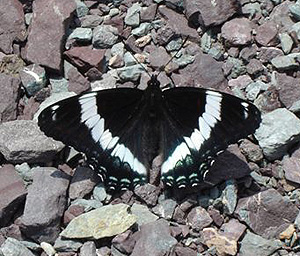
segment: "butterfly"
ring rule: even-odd
[[[38,118],[38,125],[45,134],[68,145],[85,154],[90,167],[98,172],[109,190],[131,189],[148,181],[150,163],[156,155],[162,154],[161,179],[165,185],[176,188],[193,187],[201,183],[217,155],[226,149],[228,145],[234,143],[252,133],[257,129],[261,120],[260,112],[255,105],[232,95],[202,88],[178,87],[162,90],[156,75],[152,75],[145,90],[134,88],[118,88],[84,93],[55,103],[42,111]]]

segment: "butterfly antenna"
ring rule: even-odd
[[[170,59],[159,72],[157,76],[157,78],[160,74],[171,61],[173,60],[183,47],[184,45],[187,41],[189,37],[188,35],[183,42],[180,47],[177,51]]]

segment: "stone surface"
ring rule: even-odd
[[[134,203],[131,208],[131,213],[137,217],[137,221],[136,221],[139,226],[141,226],[157,220],[159,217],[152,213],[148,208],[149,207],[140,204]]]
[[[21,3],[17,0],[12,0],[8,1],[1,1],[0,6],[0,50],[5,53],[9,54],[13,52],[13,41],[23,41],[26,36],[26,30],[24,16],[23,7]]]
[[[246,45],[250,43],[252,39],[252,30],[251,23],[248,19],[244,18],[236,18],[224,23],[224,24],[221,29],[221,34],[224,39],[231,45],[236,46],[242,45]]]
[[[165,47],[158,47],[158,48],[151,52],[149,58],[150,64],[155,70],[159,70],[164,67],[170,58],[171,58],[164,48]]]
[[[61,171],[51,167],[40,167],[33,173],[33,183],[28,189],[28,194],[26,200],[24,212],[21,221],[22,222],[21,227],[22,232],[35,241],[41,242],[43,241],[51,243],[57,238],[60,231],[60,223],[67,203],[66,195],[69,183],[69,176]]]
[[[199,206],[192,209],[187,216],[187,222],[191,227],[193,229],[197,231],[200,231],[204,228],[210,225],[213,221],[209,214],[207,212],[203,207]]]
[[[80,249],[80,253],[79,256],[97,256],[95,243],[92,241],[88,241],[87,243],[86,241]]]
[[[271,60],[277,57],[282,56],[284,55],[283,51],[277,48],[273,47],[261,47],[260,50],[259,54],[258,52],[258,57],[261,62],[264,63],[270,62]]]
[[[255,131],[255,136],[258,141],[260,146],[262,149],[264,154],[268,159],[272,160],[277,159],[283,156],[287,151],[290,146],[294,144],[300,140],[300,120],[291,112],[284,108],[280,108],[273,111],[262,116],[262,121],[259,128]]]
[[[295,69],[299,67],[299,64],[295,58],[289,55],[285,55],[287,56],[279,56],[272,59],[271,62],[274,67],[280,71],[291,70]]]
[[[0,195],[1,193],[0,202],[0,227],[4,227],[13,219],[14,215],[18,209],[24,203],[27,192],[26,193],[25,187],[21,178],[16,171],[12,165],[3,165],[0,169]]]
[[[243,224],[238,221],[239,220],[234,219],[230,219],[228,222],[223,224],[220,229],[219,233],[224,236],[228,238],[230,240],[236,241],[237,242],[244,233],[247,227]]]
[[[19,93],[20,85],[20,80],[12,76],[1,73],[0,74],[0,85],[1,83],[0,90],[0,123],[3,122],[14,120],[16,118]]]
[[[26,162],[30,163],[45,162],[50,161],[55,155],[58,152],[63,148],[63,144],[45,136],[40,130],[36,122],[29,120],[19,120],[17,121],[12,121],[4,123],[0,125],[0,151],[3,155],[7,161],[14,163],[21,163]]]
[[[289,181],[300,184],[300,171],[299,173],[300,165],[300,160],[296,157],[284,157],[283,162],[282,160],[283,169],[285,173],[285,178]]]
[[[237,203],[237,195],[238,189],[237,191],[237,186],[234,180],[228,180],[225,182],[225,186],[226,186],[222,192],[222,196],[221,196],[223,207],[223,212],[229,215],[233,214],[234,211]]]
[[[113,247],[114,247],[120,252],[125,254],[126,255],[131,254],[135,245],[136,241],[138,237],[138,232],[132,233],[132,231],[131,230],[127,230],[127,231],[118,235],[113,238],[112,243]]]
[[[89,90],[91,86],[90,83],[87,78],[80,73],[76,68],[71,68],[68,72],[69,82],[68,86],[68,90],[77,93],[75,94],[79,94],[85,92]]]
[[[117,28],[110,25],[100,25],[93,29],[93,46],[96,48],[104,49],[112,47],[117,41],[118,37],[118,30]]]
[[[268,21],[264,23],[257,28],[257,33],[255,37],[255,38],[257,42],[258,43],[263,46],[275,46],[278,42],[278,28],[277,24],[273,21]]]
[[[280,233],[286,229],[291,223],[293,223],[297,216],[298,210],[296,206],[292,204],[289,200],[281,196],[276,190],[272,189],[268,189],[255,195],[244,198],[239,199],[237,207],[235,213],[241,221],[245,222],[255,233],[263,237],[268,239],[273,238],[278,238]]]
[[[152,209],[154,213],[163,218],[167,220],[171,220],[172,219],[175,208],[177,205],[176,201],[172,199],[168,199],[160,201],[158,205],[157,205]]]
[[[139,25],[140,21],[140,17],[141,5],[139,3],[135,3],[129,8],[128,9],[126,15],[124,19],[125,24],[129,26],[135,27]]]
[[[134,191],[136,195],[148,205],[151,206],[155,206],[157,202],[158,198],[159,191],[158,188],[153,185],[149,184],[147,184],[140,186],[136,187]]]
[[[87,238],[98,239],[106,237],[110,237],[121,233],[125,231],[133,225],[136,221],[136,217],[133,215],[128,213],[128,206],[124,204],[118,204],[114,205],[110,205],[104,206],[81,215],[73,219],[66,228],[61,232],[60,236],[67,238]]]
[[[167,254],[176,243],[177,245],[177,240],[170,235],[169,223],[165,220],[161,219],[156,221],[142,226],[138,236],[139,238],[137,241],[132,253],[131,256],[149,255],[156,256],[162,256]]]
[[[200,25],[207,27],[212,26],[220,25],[226,21],[235,14],[238,9],[238,1],[234,0],[226,1],[222,0],[218,0],[213,2],[208,0],[202,1],[199,0],[195,1],[185,1],[185,14],[188,19],[190,24],[193,24],[196,28]]]
[[[0,249],[0,255],[2,251],[2,255],[5,256],[22,256],[32,256],[36,255],[34,254],[24,245],[19,241],[13,238],[10,237],[6,239],[6,240],[2,245]]]
[[[62,2],[58,0],[41,0],[33,2],[33,16],[29,31],[28,40],[25,51],[25,55],[27,60],[36,64],[47,67],[56,71],[61,71],[62,60],[61,56],[65,33],[69,23],[71,16],[75,9],[75,2],[72,0],[67,0],[67,2]]]
[[[244,139],[240,145],[241,151],[246,157],[249,161],[254,162],[260,162],[263,158],[263,153],[260,147],[249,140],[245,139],[245,141]]]
[[[241,243],[240,251],[239,255],[243,256],[254,255],[267,256],[271,255],[282,246],[281,242],[278,240],[268,240],[260,236],[250,232],[247,232]]]

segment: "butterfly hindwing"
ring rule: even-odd
[[[252,104],[229,94],[198,88],[180,87],[163,91],[164,103],[164,118],[163,127],[164,131],[162,135],[163,139],[163,150],[164,160],[161,171],[162,179],[169,186],[181,187],[198,185],[202,180],[213,161],[213,159],[217,154],[225,149],[229,144],[234,143],[252,133],[253,133],[258,126],[260,121],[260,114],[257,108]]]
[[[98,170],[100,175],[106,182],[108,188],[112,189],[133,188],[134,185],[144,183],[147,178],[147,164],[143,158],[140,148],[140,141],[139,134],[142,134],[143,126],[138,121],[137,117],[143,114],[144,105],[143,98],[143,93],[141,90],[128,88],[120,88],[87,93],[69,98],[54,104],[43,110],[38,119],[39,126],[46,135],[51,137],[73,147],[77,150],[85,153],[90,164],[94,169]],[[134,139],[131,134],[135,134]]]

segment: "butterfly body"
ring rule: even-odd
[[[180,87],[162,90],[156,76],[153,75],[148,83],[148,87],[144,90],[129,88],[119,88],[87,93],[69,98],[54,104],[43,110],[39,117],[39,126],[45,134],[63,142],[86,154],[89,163],[92,168],[98,171],[108,187],[113,190],[126,189],[132,189],[137,185],[142,184],[148,181],[150,163],[156,155],[162,154],[163,158],[161,170],[162,181],[167,185],[179,188],[189,186],[195,186],[201,183],[215,156],[229,145],[254,132],[260,121],[260,113],[254,105],[231,95],[210,90],[198,88]]]

